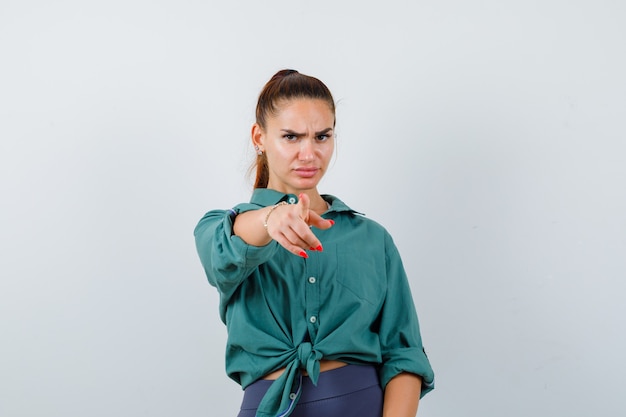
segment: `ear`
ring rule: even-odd
[[[251,132],[251,137],[253,145],[253,146],[258,147],[261,151],[265,151],[263,144],[265,137],[263,130],[259,124],[255,123],[252,127]]]

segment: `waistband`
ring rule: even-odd
[[[309,377],[303,377],[302,388],[302,393],[298,403],[300,404],[344,395],[379,385],[379,381],[377,367],[373,365],[346,365],[346,366],[320,373],[317,386],[314,385]],[[260,379],[250,385],[245,389],[241,409],[256,409],[264,395],[274,381]]]

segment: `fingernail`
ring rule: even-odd
[[[320,245],[319,245],[314,249],[321,252],[322,250],[323,252],[323,247]]]
[[[307,257],[308,259],[308,254],[307,256],[306,252],[302,251],[298,254],[302,257],[306,259]]]
[[[331,223],[331,226],[335,224],[336,223],[332,220],[331,219],[327,220]]]
[[[311,252],[312,251],[316,250],[316,248],[312,247],[310,247]]]

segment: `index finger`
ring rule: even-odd
[[[300,218],[306,221],[308,220],[309,212],[310,200],[307,194],[303,193],[302,192],[299,196],[299,200],[298,204],[300,207]]]

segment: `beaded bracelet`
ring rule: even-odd
[[[267,232],[268,224],[268,220],[271,214],[277,207],[289,204],[285,201],[282,201],[278,203],[271,207],[266,216],[263,223],[264,227],[266,230]]]

